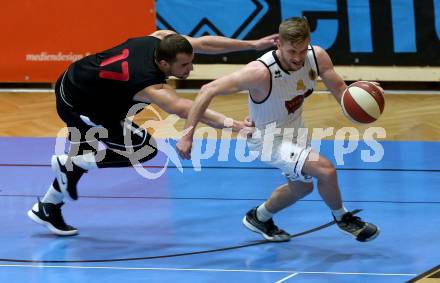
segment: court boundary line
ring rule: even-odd
[[[65,265],[38,265],[16,264],[0,264],[0,267],[13,267],[34,268],[38,268],[42,269],[47,268],[54,268],[77,269],[99,269],[122,270],[137,270],[160,271],[187,271],[210,272],[238,272],[261,273],[296,273],[297,275],[304,274],[338,275],[352,275],[375,276],[414,276],[418,274],[406,273],[392,273],[358,272],[347,272],[305,271],[283,270],[263,270],[241,269],[225,269],[203,268],[173,268],[151,267],[129,267],[107,266],[87,266]]]
[[[440,169],[425,169],[395,168],[340,168],[336,167],[336,170],[343,171],[382,171],[389,172],[387,171],[402,172],[440,172]],[[196,168],[205,169],[232,169],[253,170],[257,169],[258,170],[279,170],[278,168],[272,167],[268,167],[260,166],[262,167],[242,166],[203,166],[199,167],[187,166],[181,166],[181,168],[186,169],[192,169]],[[13,164],[1,163],[0,167],[51,167],[51,164]],[[142,168],[161,169],[165,166],[155,165],[143,165]],[[169,165],[165,168],[170,169],[181,169],[173,165]],[[120,167],[123,168],[133,168],[131,167]]]

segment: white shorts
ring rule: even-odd
[[[274,167],[281,169],[284,175],[291,181],[299,181],[309,183],[313,181],[312,177],[304,174],[302,171],[306,160],[311,150],[310,144],[307,138],[307,133],[300,134],[293,137],[288,135],[283,135],[285,132],[285,128],[281,128],[281,133],[269,135],[274,138],[267,138],[267,134],[262,133],[256,137],[254,136],[246,141],[250,151],[254,151],[262,161]],[[303,122],[294,124],[303,126]]]

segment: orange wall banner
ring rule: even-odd
[[[0,82],[54,82],[65,68],[74,61],[88,55],[111,47],[124,41],[128,38],[146,35],[156,30],[156,22],[154,6],[154,0],[132,0],[128,1],[112,0],[78,0],[74,1],[60,0],[15,0],[13,1],[4,1],[0,10],[0,33],[1,37],[0,52]]]

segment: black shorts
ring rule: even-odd
[[[112,120],[102,117],[90,115],[84,115],[77,110],[66,98],[65,80],[68,79],[65,72],[57,81],[55,87],[57,113],[66,124],[69,129],[69,140],[73,143],[83,143],[94,144],[100,141],[105,144],[108,148],[122,150],[131,149],[135,151],[147,145],[157,149],[155,141],[147,131],[134,123],[127,119],[119,120]],[[69,98],[75,95],[72,93],[68,94]]]

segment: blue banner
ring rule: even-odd
[[[212,1],[195,0],[191,1],[175,0],[156,0],[157,24],[159,29],[171,29],[183,34],[194,36],[211,35],[221,35],[241,39],[253,39],[277,32],[278,26],[282,20],[296,16],[306,16],[310,23],[312,31],[311,35],[312,43],[328,50],[335,64],[378,65],[440,65],[440,57],[438,53],[440,49],[440,0],[322,0],[318,1],[298,0],[235,0]],[[244,63],[256,58],[260,53],[250,52],[244,55],[232,54],[215,58],[200,56],[197,61],[208,63],[221,60],[225,62]]]

